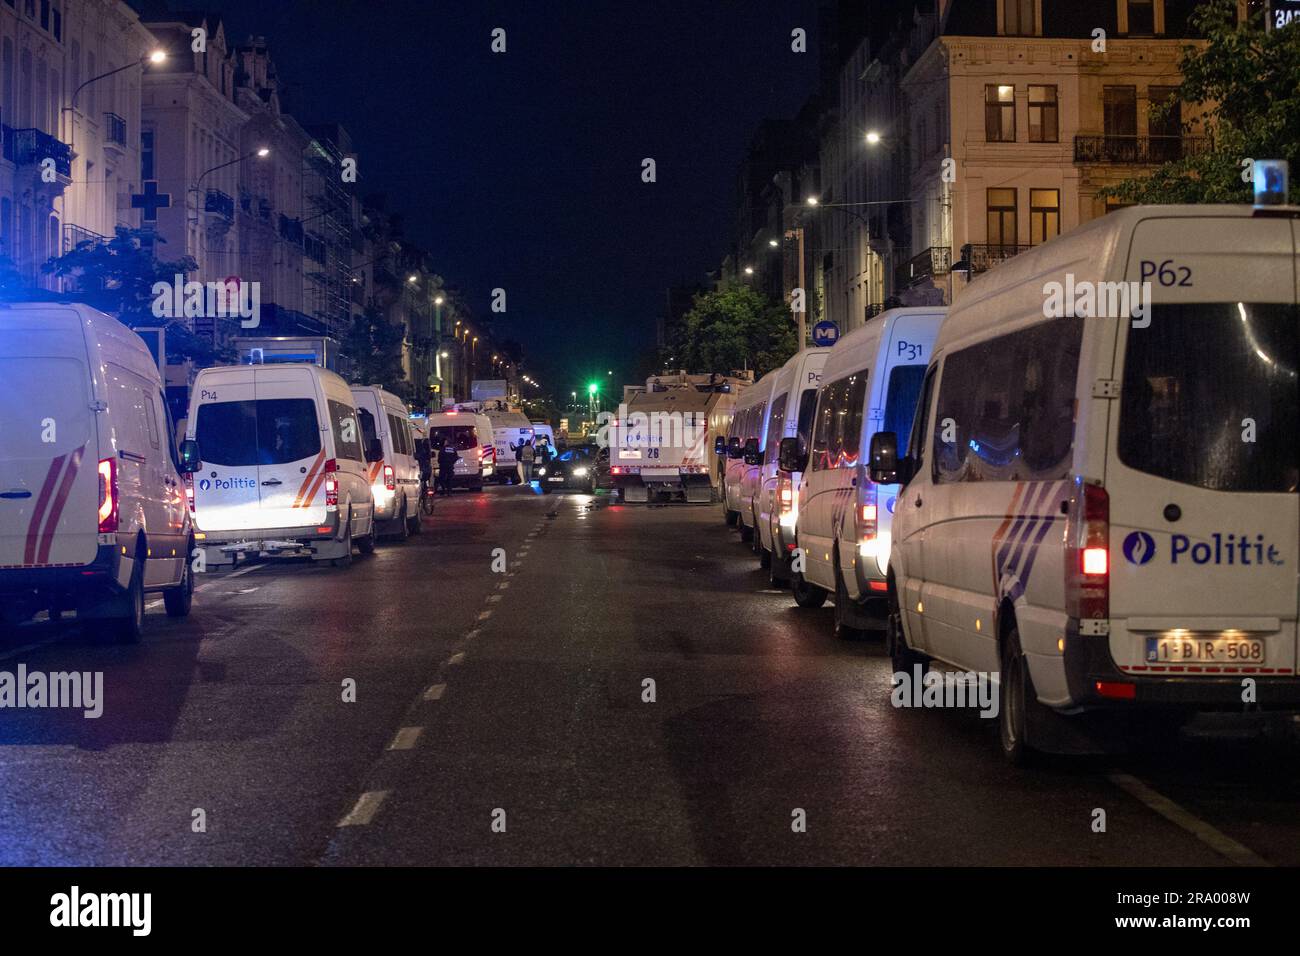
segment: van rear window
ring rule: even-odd
[[[438,448],[449,442],[457,451],[469,450],[479,446],[476,429],[472,426],[457,425],[455,426],[441,426],[430,429],[430,437],[433,448]]]
[[[894,432],[898,441],[898,456],[906,456],[910,429],[926,370],[925,365],[899,365],[890,371],[887,387],[883,425],[880,430]]]
[[[1153,305],[1148,328],[1129,328],[1122,388],[1118,443],[1120,460],[1131,468],[1177,482],[1219,491],[1296,492],[1300,455],[1295,437],[1300,434],[1300,308],[1286,304],[1199,303]]]
[[[295,461],[315,455],[320,451],[320,434],[313,400],[296,398],[206,403],[199,405],[195,433],[201,456],[205,463],[229,466],[272,465]]]
[[[0,380],[14,400],[0,401],[0,460],[12,461],[31,459],[47,460],[72,451],[86,442],[90,432],[91,416],[87,386],[89,378],[86,366],[77,359],[56,357],[0,357]]]

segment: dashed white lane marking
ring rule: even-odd
[[[494,594],[487,596],[487,603],[494,603],[499,602],[503,597],[499,594]]]
[[[388,750],[408,750],[413,748],[421,734],[423,729],[422,727],[417,727],[407,726],[399,729],[392,741],[389,745]]]
[[[242,568],[224,575],[218,580],[209,581],[195,587],[195,593],[199,593],[219,584],[223,581],[251,573],[266,565],[258,563]],[[146,611],[162,605],[164,600],[160,598],[145,604]],[[248,593],[246,590],[235,593]]]
[[[502,581],[497,584],[498,590],[506,590],[509,586],[509,581]]]
[[[439,683],[430,686],[423,695],[423,699],[427,701],[434,701],[441,700],[446,688],[446,683]]]
[[[465,658],[465,652],[457,652],[450,657],[448,661],[448,665],[458,665],[462,664]]]
[[[488,609],[480,612],[477,619],[480,621],[484,621],[490,618],[492,614],[492,610]]]
[[[1150,787],[1138,778],[1126,773],[1110,773],[1108,779],[1143,804],[1176,825],[1187,831],[1221,855],[1239,865],[1260,866],[1268,867],[1272,865],[1249,849]]]
[[[341,827],[363,825],[369,824],[376,814],[390,791],[385,790],[368,791],[361,794],[353,808],[336,826]]]

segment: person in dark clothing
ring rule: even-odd
[[[450,495],[452,491],[452,481],[455,463],[461,458],[451,443],[445,442],[438,454],[438,461],[439,469],[437,485],[440,492]]]

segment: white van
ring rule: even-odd
[[[908,449],[900,459],[890,434],[880,434],[871,450],[873,471],[884,481],[896,470],[906,485],[898,500],[889,570],[890,648],[897,671],[937,658],[963,669],[1000,674],[999,734],[1005,755],[1017,762],[1080,725],[1057,715],[1090,710],[1119,711],[1133,730],[1162,714],[1136,719],[1139,709],[1161,708],[1176,718],[1200,709],[1243,710],[1248,692],[1261,710],[1300,706],[1297,672],[1297,569],[1300,558],[1300,321],[1295,293],[1300,210],[1201,205],[1127,207],[1001,264],[960,293],[935,347]],[[1079,317],[1049,317],[1064,288],[1083,306]],[[1139,307],[1124,309],[1119,283],[1137,283]]]
[[[865,629],[883,629],[887,620],[886,581],[891,539],[891,523],[899,488],[893,483],[878,484],[869,478],[865,451],[876,431],[901,432],[911,422],[936,336],[947,310],[942,306],[889,309],[838,340],[824,366],[808,454],[788,463],[804,473],[798,494],[796,538],[805,562],[804,572],[791,575],[794,600],[802,607],[818,607],[829,594],[835,594],[835,635],[845,637]],[[797,451],[790,441],[788,451]]]
[[[191,562],[192,534],[167,407],[157,366],[140,337],[119,321],[83,305],[42,303],[0,304],[0,550],[0,621],[17,624],[44,610],[54,619],[71,610],[82,621],[96,621],[117,639],[132,643],[141,637],[146,591],[162,591],[167,614],[182,617],[190,612],[193,589]]]
[[[301,554],[342,565],[350,564],[353,543],[364,553],[372,553],[375,543],[374,506],[363,434],[351,389],[339,375],[311,364],[287,363],[206,368],[198,373],[191,392],[191,408],[181,457],[199,462],[188,489],[198,539],[209,567],[232,565],[242,556]],[[370,457],[383,457],[377,442]]]
[[[802,471],[782,471],[779,467],[779,446],[783,438],[797,438],[796,447],[800,455],[805,455],[809,446],[822,370],[832,351],[826,348],[811,348],[796,354],[783,366],[773,383],[757,507],[758,534],[755,539],[762,565],[769,568],[770,580],[774,587],[788,586],[790,580],[791,554],[794,550],[798,492],[802,479]]]
[[[401,540],[420,531],[419,495],[420,471],[415,455],[414,437],[405,403],[397,395],[375,386],[352,386],[351,390],[357,411],[363,437],[363,449],[374,450],[373,442],[378,440],[382,456],[368,463],[368,475],[375,507],[375,519],[378,532],[390,534]]]
[[[764,431],[772,385],[780,370],[773,370],[765,375],[737,398],[731,422],[726,435],[726,463],[723,479],[722,498],[725,524],[739,527],[743,542],[751,541],[754,523],[751,495],[757,484],[758,461],[761,457],[761,436]],[[747,487],[751,497],[746,497]]]
[[[481,491],[485,482],[495,474],[495,454],[492,423],[484,413],[452,410],[429,414],[427,419],[428,429],[436,470],[438,449],[447,443],[460,455],[454,466],[452,486],[468,487],[471,491]]]

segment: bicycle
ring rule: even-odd
[[[421,514],[426,516],[430,516],[434,515],[435,497],[434,490],[426,478],[422,476],[420,480],[419,507]]]

